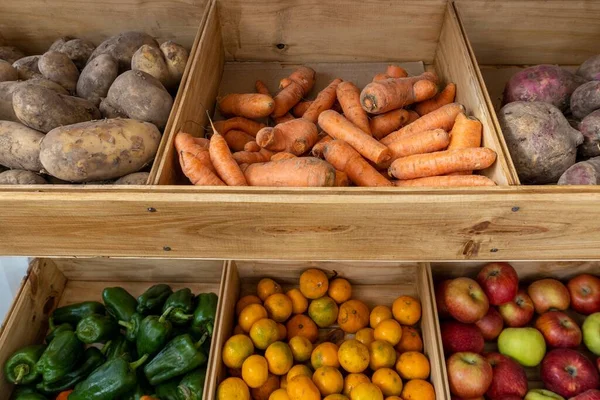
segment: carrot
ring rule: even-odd
[[[211,141],[205,138],[201,138],[193,137],[191,134],[181,131],[175,136],[174,144],[177,150],[183,150],[187,146],[198,146],[204,150],[208,150],[210,142]],[[186,149],[188,151],[192,150]]]
[[[239,165],[243,164],[247,164],[260,163],[269,161],[274,153],[266,149],[261,148],[260,151],[256,152],[243,151],[234,153],[232,155],[234,159]]]
[[[289,86],[292,82],[292,81],[293,80],[288,77],[287,77],[280,80],[279,88],[280,90],[284,89]]]
[[[401,78],[406,77],[408,76],[408,72],[406,70],[399,66],[391,64],[387,66],[386,70],[386,74],[391,78]]]
[[[421,117],[418,113],[412,110],[408,110],[409,116],[409,117],[406,123],[404,124],[406,125],[410,124],[415,121]]]
[[[311,153],[314,157],[321,158],[322,156],[323,150],[325,146],[328,142],[332,141],[333,139],[330,135],[325,135],[314,145],[311,151]]]
[[[292,114],[297,118],[301,118],[313,102],[312,100],[308,101],[301,101],[292,108]]]
[[[333,140],[325,145],[323,153],[327,161],[334,166],[336,170],[342,171],[346,173],[351,181],[357,185],[362,186],[391,186],[391,183],[386,179],[373,167],[354,149],[348,144],[340,140]]]
[[[388,146],[392,154],[392,158],[393,160],[415,154],[419,154],[430,153],[446,149],[450,141],[448,133],[441,129],[435,129],[435,130],[419,132],[401,137],[396,141],[392,143]]]
[[[396,131],[391,133],[379,141],[384,145],[388,145],[402,136],[412,133],[436,129],[442,129],[448,132],[452,129],[456,117],[459,113],[464,112],[464,107],[456,102],[440,107],[440,108],[420,118]]]
[[[202,186],[224,186],[225,184],[217,175],[211,161],[208,149],[210,142],[206,139],[192,137],[189,133],[179,132],[176,136],[174,142],[178,155],[182,171],[192,184]]]
[[[247,186],[247,183],[242,172],[227,145],[227,143],[223,137],[216,131],[211,138],[209,150],[210,158],[216,171],[221,179],[229,186]]]
[[[314,85],[315,79],[315,72],[313,69],[306,67],[300,67],[289,76],[285,86],[282,86],[282,90],[274,97],[274,106],[273,117],[280,117],[285,114],[295,105],[311,90]]]
[[[418,76],[402,78],[393,78],[369,83],[362,91],[360,99],[362,107],[369,113],[380,114],[418,102],[426,100],[436,95],[437,91],[437,86],[435,82],[437,78],[434,74],[426,72]]]
[[[234,129],[243,131],[252,136],[255,137],[257,132],[265,126],[264,124],[242,117],[236,117],[225,120],[217,121],[213,122],[216,131],[223,135],[229,131]]]
[[[261,147],[255,142],[257,141],[254,141],[246,143],[243,150],[245,151],[252,152],[256,152],[260,151]]]
[[[482,134],[482,125],[480,121],[473,117],[468,117],[463,113],[459,113],[456,118],[455,122],[450,134],[450,143],[448,148],[449,150],[462,148],[479,147],[481,146]]]
[[[335,102],[337,97],[337,87],[343,80],[336,78],[325,88],[321,91],[319,93],[315,99],[310,105],[301,118],[303,118],[314,123],[318,122],[317,121],[319,116],[323,111],[331,109]]]
[[[380,139],[403,126],[406,125],[411,114],[408,110],[402,109],[398,109],[382,114],[378,115],[372,118],[369,123],[371,132],[376,139]]]
[[[386,74],[388,73],[377,73],[373,78],[372,82],[376,82],[381,81],[392,78]]]
[[[291,153],[287,152],[278,152],[280,153],[276,153],[271,156],[270,161],[277,161],[287,159],[296,158],[297,156]]]
[[[219,108],[224,115],[235,115],[253,119],[267,117],[273,112],[274,106],[274,101],[271,96],[260,94],[251,93],[249,94],[229,94],[219,100]]]
[[[335,181],[334,186],[337,187],[346,187],[350,185],[350,182],[348,176],[345,172],[336,170],[335,173]]]
[[[222,135],[227,143],[229,147],[232,151],[242,151],[247,143],[255,141],[253,137],[246,133],[242,131],[236,130],[231,130]]]
[[[63,391],[58,394],[56,398],[56,400],[67,400],[69,396],[73,391],[74,390],[66,390],[68,391]]]
[[[360,102],[360,90],[351,82],[346,81],[339,84],[337,88],[337,98],[342,108],[344,116],[350,121],[366,133],[372,136],[372,134],[367,113],[362,108]]]
[[[265,83],[259,80],[258,79],[255,83],[255,88],[257,93],[263,94],[266,95],[271,96],[271,93],[270,93],[268,88]],[[294,118],[291,114],[287,113],[282,116],[283,117],[273,118],[276,124],[286,122]]]
[[[468,176],[462,175],[464,176],[437,176],[413,179],[409,180],[402,180],[392,181],[394,186],[409,187],[411,186],[416,187],[457,187],[480,186],[495,186],[496,184],[493,180],[481,175],[472,175]]]
[[[322,160],[312,157],[305,157],[288,159],[263,163],[258,163],[247,166],[244,172],[246,179],[251,186],[292,187],[330,187],[334,185],[336,173],[334,168],[328,163]]]
[[[256,137],[256,141],[258,145],[269,150],[277,152],[285,151],[297,155],[301,155],[311,149],[314,144],[318,141],[318,137],[317,128],[315,124],[303,118],[300,118],[278,125],[273,128],[269,127],[264,128],[259,131]]]
[[[367,134],[338,113],[332,110],[327,110],[320,115],[318,120],[320,127],[332,137],[346,142],[359,152],[361,155],[377,164],[388,161],[391,157],[391,153],[389,149]]]
[[[453,103],[455,98],[456,90],[456,85],[453,83],[449,83],[442,91],[432,98],[428,100],[419,103],[415,105],[415,110],[420,116],[425,115],[447,104]]]
[[[389,169],[389,174],[398,179],[404,180],[448,174],[454,172],[476,170],[482,170],[492,165],[496,159],[496,154],[493,150],[486,148],[468,148],[464,149],[449,150],[425,154],[418,154],[409,156],[395,160],[391,165]]]

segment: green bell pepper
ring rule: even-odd
[[[167,299],[173,292],[170,286],[166,284],[156,284],[149,288],[141,295],[137,298],[137,312],[143,315],[158,314],[161,312],[163,306]]]
[[[35,368],[38,373],[42,375],[44,382],[51,383],[58,381],[73,369],[84,352],[84,348],[83,344],[76,336],[74,332],[70,331],[65,331],[56,335],[54,339],[50,342],[36,364]]]
[[[172,310],[168,317],[170,321],[177,325],[182,325],[188,322],[193,317],[194,305],[194,295],[188,287],[177,291],[170,295],[163,306],[163,312],[172,307]]]
[[[130,362],[137,357],[133,343],[129,342],[124,336],[120,335],[117,337],[109,341],[105,345],[102,349],[102,353],[103,353],[107,361],[118,357],[125,358]]]
[[[97,368],[105,362],[105,358],[101,351],[94,347],[90,347],[85,350],[82,363],[78,367],[67,374],[59,380],[53,383],[41,382],[37,384],[37,389],[42,393],[48,395],[55,394],[74,387],[78,383],[84,380],[88,376]]]
[[[132,342],[135,342],[141,323],[144,317],[140,314],[134,313],[128,321],[121,320],[117,323],[126,329],[125,335],[126,339]]]
[[[154,396],[161,400],[180,400],[178,395],[177,390],[181,377],[176,377],[174,378],[155,386]]]
[[[213,293],[203,293],[198,295],[198,303],[194,312],[191,329],[196,333],[208,332],[209,336],[212,336],[215,320],[218,301],[218,296]]]
[[[51,316],[52,322],[56,324],[70,323],[72,326],[76,326],[82,318],[92,314],[105,314],[106,311],[104,305],[95,301],[87,301],[66,306],[55,309]]]
[[[47,398],[39,393],[32,387],[17,386],[10,398],[12,400],[47,400]]]
[[[73,331],[73,327],[71,324],[67,323],[63,323],[57,326],[55,325],[53,320],[51,318],[50,320],[49,325],[49,330],[45,338],[45,342],[48,343],[52,341],[56,334],[60,333],[60,332],[68,330]]]
[[[76,330],[76,334],[80,341],[86,344],[101,343],[105,342],[118,336],[120,332],[119,324],[111,317],[106,315],[93,314],[82,319],[78,324]]]
[[[36,370],[35,366],[47,347],[43,345],[29,345],[18,350],[9,357],[4,366],[4,374],[7,381],[17,385],[25,385],[33,383],[40,378],[40,373]]]
[[[195,343],[190,335],[186,334],[176,337],[167,344],[144,368],[144,372],[151,385],[155,386],[177,376],[182,375],[196,368],[205,364],[207,360],[207,356],[199,349],[206,339],[207,335],[206,333],[199,341]]]
[[[104,289],[102,293],[102,298],[106,306],[109,315],[111,315],[115,320],[128,322],[135,313],[136,312],[137,302],[133,296],[122,287],[110,287]]]
[[[203,393],[206,377],[206,368],[200,368],[186,374],[179,384],[178,389],[179,400],[202,400]]]
[[[169,308],[160,317],[156,316],[148,316],[143,319],[137,332],[136,343],[137,353],[142,355],[147,354],[152,357],[161,350],[169,340],[172,329],[172,323],[166,318],[173,309]]]

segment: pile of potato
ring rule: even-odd
[[[141,172],[154,158],[173,104],[173,96],[182,78],[189,54],[185,48],[171,41],[160,44],[151,36],[144,32],[123,32],[107,39],[98,46],[84,39],[65,37],[56,40],[43,55],[26,56],[17,48],[8,46],[0,47],[0,184],[85,183],[146,184],[148,172]]]

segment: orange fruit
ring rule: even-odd
[[[348,400],[350,399],[346,396],[342,394],[332,394],[327,396],[322,400]]]
[[[336,322],[338,315],[338,306],[335,301],[331,298],[327,296],[322,297],[311,301],[308,310],[308,314],[313,321],[321,328],[325,328],[330,326]]]
[[[350,394],[350,400],[383,400],[383,395],[381,390],[377,386],[372,383],[362,383],[355,387]]]
[[[222,355],[223,364],[230,368],[241,368],[244,360],[254,353],[254,346],[252,341],[248,336],[241,334],[230,337],[223,346]]]
[[[281,388],[276,390],[269,396],[268,400],[289,400],[289,397],[285,388]]]
[[[364,371],[369,365],[369,351],[367,346],[354,339],[350,339],[343,342],[340,346],[338,352],[338,357],[340,365],[349,373],[359,373]]]
[[[265,358],[259,355],[252,355],[245,360],[242,366],[242,377],[245,383],[251,388],[257,388],[265,384],[267,380],[269,375],[268,368],[268,364]]]
[[[287,388],[286,390],[290,400],[321,400],[321,396],[319,390],[310,377],[302,375],[293,378],[288,381]]]
[[[399,396],[402,391],[403,384],[401,379],[397,372],[392,369],[388,368],[381,368],[374,372],[372,376],[372,383],[380,388],[384,396]]]
[[[375,340],[374,337],[374,330],[371,328],[363,328],[356,332],[355,337],[355,339],[365,345],[369,345],[371,342]]]
[[[272,320],[267,318],[263,318],[253,324],[250,330],[249,335],[257,349],[264,350],[271,344],[278,340],[279,335],[279,331],[276,322]]]
[[[402,399],[407,400],[436,400],[435,392],[434,388],[429,382],[418,379],[408,381],[406,384],[405,384],[401,395]]]
[[[235,326],[233,330],[233,335],[244,334],[246,333],[241,327],[239,324]]]
[[[280,377],[280,388],[285,389],[287,388],[287,374]],[[287,391],[286,394],[287,396]]]
[[[305,337],[301,336],[295,336],[289,340],[289,345],[295,361],[298,362],[304,362],[309,360],[311,356],[313,349],[312,342]]]
[[[241,297],[236,304],[236,316],[240,316],[239,315],[244,308],[251,304],[258,304],[262,305],[262,301],[261,300],[258,296],[254,295],[248,295]]]
[[[241,400],[250,400],[250,392],[247,385],[242,379],[234,377],[229,377],[220,383],[217,392],[216,400],[228,400],[232,399]]]
[[[378,324],[374,331],[374,336],[375,340],[383,340],[388,342],[393,346],[397,345],[400,341],[402,336],[402,327],[396,320],[390,319],[382,321]]]
[[[410,296],[401,296],[394,301],[392,308],[392,312],[394,317],[400,324],[405,325],[413,325],[417,323],[421,317],[421,305],[419,300],[414,298]]]
[[[282,341],[286,339],[287,337],[287,329],[284,324],[278,323],[277,322],[278,332],[278,340]]]
[[[282,287],[276,282],[272,279],[268,278],[264,278],[259,281],[257,288],[257,293],[259,298],[264,302],[270,295],[283,292]]]
[[[376,340],[369,345],[369,351],[370,361],[369,365],[372,370],[375,371],[381,368],[393,368],[395,364],[396,360],[396,352],[392,346],[392,345],[385,341]]]
[[[323,296],[327,293],[329,285],[328,279],[325,273],[318,269],[308,269],[301,274],[299,282],[300,284],[300,290],[305,297],[309,299],[315,299],[319,298]]]
[[[339,368],[340,364],[338,358],[338,346],[333,343],[328,342],[324,342],[315,347],[311,355],[311,365],[315,370],[323,366],[329,366]]]
[[[307,338],[314,343],[318,338],[318,328],[312,319],[305,315],[300,314],[294,316],[286,323],[287,333],[288,340],[295,336],[303,336]]]
[[[319,390],[322,396],[327,396],[333,394],[341,393],[343,388],[344,379],[342,375],[339,370],[333,367],[324,366],[317,369],[314,373],[312,379],[315,384]]]
[[[264,302],[264,306],[268,313],[269,318],[273,319],[277,322],[284,322],[291,316],[292,312],[292,302],[289,297],[282,293],[276,293],[269,296]]]
[[[240,314],[238,319],[238,323],[244,332],[248,333],[253,324],[259,320],[267,317],[267,311],[262,305],[258,304],[250,304],[243,309]]]
[[[370,327],[375,329],[379,323],[385,320],[388,320],[393,318],[392,312],[390,308],[382,305],[377,305],[379,306],[374,307],[370,314]]]
[[[305,312],[308,308],[308,300],[304,296],[300,290],[296,288],[289,290],[286,294],[292,301],[293,306],[292,308],[293,314],[301,314]]]
[[[337,278],[329,283],[328,295],[338,304],[340,304],[350,299],[352,293],[352,289],[351,285],[347,279],[341,278]]]
[[[402,326],[402,336],[399,343],[395,347],[396,350],[401,353],[408,351],[412,351],[423,352],[423,342],[419,333],[414,327],[406,326]]]
[[[265,352],[265,357],[268,363],[269,370],[271,373],[279,376],[287,373],[293,365],[293,356],[288,344],[278,341],[269,345]]]
[[[430,364],[428,359],[424,354],[413,351],[402,353],[396,363],[396,369],[403,379],[428,379],[430,372]]]
[[[271,394],[280,387],[280,380],[278,376],[269,373],[267,380],[263,385],[258,388],[254,388],[251,390],[252,400],[268,400]]]
[[[294,378],[296,376],[302,375],[307,376],[312,378],[312,373],[311,369],[307,366],[303,364],[299,364],[294,366],[293,366],[289,371],[286,376],[286,380],[290,380]]]
[[[384,399],[386,400],[404,400],[401,397],[397,396],[389,396]]]
[[[370,379],[365,375],[361,373],[351,373],[346,376],[344,382],[343,395],[350,396],[351,391],[357,386],[362,383],[371,383]]]
[[[367,305],[358,300],[350,300],[343,303],[339,308],[338,323],[343,331],[349,333],[355,333],[359,330],[367,326],[369,322],[369,309]]]

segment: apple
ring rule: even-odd
[[[600,400],[600,390],[596,389],[590,389],[568,400]]]
[[[588,350],[597,356],[600,356],[600,312],[587,316],[582,326],[583,336],[583,341]]]
[[[597,358],[596,362],[599,372],[600,370],[600,356],[599,358]]]
[[[591,361],[578,351],[570,349],[554,349],[547,353],[542,362],[540,376],[546,388],[568,398],[573,397],[590,389],[594,389],[600,385],[600,375]]]
[[[540,316],[535,323],[535,328],[541,332],[548,346],[565,348],[572,347],[576,347],[580,345],[582,340],[582,334],[581,330],[575,321],[565,313],[560,311],[549,311]]]
[[[523,400],[566,400],[561,396],[548,390],[542,389],[531,389],[527,394]]]
[[[446,290],[451,280],[444,280],[437,285],[435,292],[436,303],[439,319],[451,317],[448,311],[447,306],[445,302],[445,296]]]
[[[471,399],[483,396],[488,389],[492,381],[493,373],[491,366],[484,357],[478,354],[470,352],[460,352],[454,354],[447,359],[447,369],[451,394],[467,399]]]
[[[484,317],[475,323],[477,327],[481,332],[484,340],[488,341],[492,341],[496,339],[501,332],[504,326],[503,318],[494,307],[490,307],[488,311]]]
[[[532,320],[534,313],[534,305],[530,297],[525,291],[521,289],[512,301],[499,306],[498,308],[499,312],[503,319],[505,324],[510,327],[521,327],[526,325]]]
[[[539,315],[549,310],[565,310],[569,308],[570,302],[570,295],[568,289],[559,281],[555,279],[544,279],[533,282],[528,288],[528,293],[532,300],[536,311]]]
[[[546,346],[543,335],[537,329],[528,327],[522,328],[508,328],[504,329],[498,338],[498,349],[501,354],[511,357],[525,367],[533,367],[538,365],[544,357],[546,350]]]
[[[479,272],[476,279],[484,291],[489,300],[489,303],[493,305],[500,305],[509,302],[515,297],[518,290],[518,275],[514,268],[509,264],[505,262],[495,262],[485,265]]]
[[[455,321],[446,321],[441,323],[440,327],[444,352],[448,355],[459,352],[470,352],[479,353],[483,352],[484,346],[484,339],[478,328],[472,324],[466,324]]]
[[[486,359],[492,367],[493,373],[492,382],[486,394],[489,399],[494,400],[504,399],[508,396],[515,396],[518,398],[523,398],[527,392],[528,388],[527,376],[523,367],[513,360],[505,356],[498,353],[490,353],[486,355]]]
[[[600,312],[600,278],[589,274],[582,274],[573,278],[566,284],[571,298],[571,308],[577,312],[582,314],[587,315],[597,312]]]
[[[476,281],[472,279],[464,277],[453,279],[447,286],[444,298],[448,311],[452,317],[460,322],[467,323],[474,323],[485,316],[489,308],[489,302],[484,292]]]

